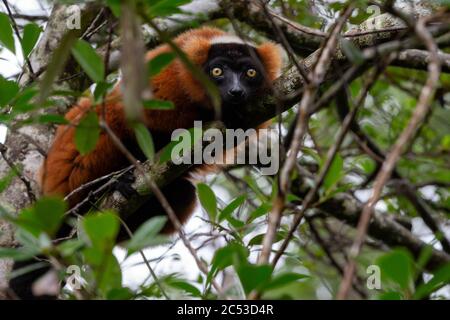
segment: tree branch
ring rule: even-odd
[[[345,269],[345,273],[337,297],[339,299],[344,299],[347,297],[353,278],[356,266],[356,259],[359,254],[363,244],[373,211],[380,197],[383,188],[390,177],[394,168],[404,149],[409,143],[430,108],[438,84],[440,73],[440,60],[438,54],[438,48],[432,36],[425,27],[426,19],[422,18],[418,22],[414,29],[418,37],[423,41],[430,53],[431,57],[431,61],[428,67],[428,78],[426,83],[422,90],[416,107],[410,121],[399,137],[384,161],[382,167],[375,180],[371,197],[365,205],[358,224],[356,237],[350,251],[349,261]]]

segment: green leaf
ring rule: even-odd
[[[342,10],[345,6],[345,3],[337,2],[333,2],[329,4],[330,9],[332,9],[337,12]]]
[[[349,17],[349,22],[352,24],[358,25],[362,23],[369,18],[370,18],[371,14],[367,12],[364,11],[366,10],[358,10],[357,14],[358,15]]]
[[[261,245],[265,235],[265,233],[257,235],[250,240],[248,244],[250,246],[257,245]],[[280,231],[281,232],[277,232],[276,236],[273,243],[276,243],[284,239],[286,235],[285,233]]]
[[[22,42],[21,44],[22,46],[23,53],[25,57],[28,57],[32,50],[36,44],[41,32],[42,32],[42,28],[37,25],[38,24],[32,23],[28,23],[30,24],[25,25],[23,33]]]
[[[215,219],[217,215],[217,200],[215,195],[211,188],[207,185],[203,183],[199,183],[197,186],[197,190],[200,202],[202,206],[206,211],[210,217],[211,221],[215,221]]]
[[[410,254],[406,251],[401,249],[397,249],[386,254],[380,257],[377,261],[378,266],[380,267],[382,276],[396,283],[403,289],[408,289],[412,282],[413,276],[413,260]]]
[[[311,276],[302,274],[294,273],[285,273],[277,276],[272,279],[265,286],[264,284],[263,290],[271,290],[279,288],[297,281],[303,279],[308,278]]]
[[[152,17],[163,17],[183,12],[178,7],[189,3],[193,1],[191,0],[162,0],[157,2],[153,5],[154,1],[150,1],[151,6],[149,10]]]
[[[247,294],[256,289],[261,289],[267,284],[271,277],[273,269],[270,265],[261,265],[243,264],[238,266],[237,266],[236,270],[241,282],[245,292]]]
[[[103,100],[102,99],[107,93],[114,85],[113,83],[109,83],[104,81],[99,81],[95,87],[94,94],[94,98],[97,103],[99,103]]]
[[[15,240],[16,240],[25,248],[32,251],[39,252],[41,251],[39,237],[39,235],[41,235],[44,233],[37,232],[34,234],[31,232],[27,231],[26,227],[22,227],[22,225],[16,221],[16,225],[20,227],[16,230],[15,236]]]
[[[28,250],[30,249],[24,248],[1,248],[0,246],[0,259],[8,258],[12,259],[16,261],[24,261],[29,259],[38,254],[38,251]]]
[[[82,248],[85,244],[82,240],[78,239],[71,239],[63,242],[56,247],[58,251],[62,257],[69,257]]]
[[[106,212],[104,213],[96,213],[85,217],[83,222],[83,226],[84,230],[89,238],[93,247],[98,249],[107,251],[112,250],[117,235],[119,230],[119,222],[118,218],[114,213],[110,212]]]
[[[114,288],[107,292],[106,299],[109,300],[132,300],[135,296],[134,292],[128,288]]]
[[[119,230],[119,218],[112,212],[104,212],[91,214],[85,217],[82,223],[83,230],[90,241],[91,246],[84,248],[83,253],[84,258],[92,269],[95,277],[95,284],[104,297],[112,289],[121,287],[122,277],[120,266],[112,251],[115,245],[115,241]]]
[[[147,128],[143,123],[137,123],[134,125],[134,129],[137,141],[140,148],[147,158],[147,159],[151,160],[154,158],[155,150],[153,140],[150,132]]]
[[[97,248],[86,248],[84,251],[84,256],[86,260],[89,265],[93,270],[94,275],[95,279],[95,283],[100,292],[106,297],[109,292],[114,289],[122,287],[122,275],[120,266],[116,258],[112,253],[112,245],[115,243],[111,243],[111,250],[100,250]]]
[[[243,179],[248,185],[251,189],[251,190],[255,192],[256,196],[262,201],[268,201],[269,199],[263,191],[260,186],[256,180],[256,177],[251,175],[245,175],[243,178]]]
[[[4,13],[0,12],[0,43],[4,45],[7,49],[14,53],[15,53],[15,45],[14,40],[13,31],[9,17],[9,16]]]
[[[64,116],[56,114],[46,114],[42,115],[39,115],[38,118],[37,122],[43,124],[51,123],[58,124],[67,124],[68,122],[66,118]]]
[[[147,100],[143,101],[143,107],[148,109],[161,110],[170,110],[175,108],[175,107],[172,101],[161,100],[155,99],[151,99],[153,100]]]
[[[44,226],[44,231],[50,235],[54,235],[57,231],[62,222],[65,213],[67,209],[67,205],[62,199],[58,198],[49,197],[45,197],[38,200],[35,205],[34,208],[37,217]]]
[[[85,155],[95,149],[98,140],[100,135],[100,128],[98,122],[98,115],[94,112],[89,112],[82,118],[80,122],[76,128],[75,135],[75,142],[77,149],[81,155]]]
[[[249,222],[250,222],[266,214],[271,210],[272,206],[270,203],[264,203],[262,204],[252,212],[250,213],[250,217]]]
[[[245,222],[235,218],[231,215],[226,218],[226,219],[228,223],[236,229],[240,229],[244,227],[246,224]]]
[[[302,199],[298,196],[294,194],[289,193],[286,197],[286,201],[289,203],[301,202]]]
[[[15,97],[14,104],[14,109],[17,110],[29,110],[34,108],[34,106],[32,100],[39,92],[37,88],[33,86],[31,86],[24,89]]]
[[[36,270],[42,269],[47,267],[48,269],[48,263],[44,262],[36,262],[19,269],[12,271],[10,275],[9,275],[11,279],[24,275],[28,274]]]
[[[16,171],[11,169],[8,172],[5,176],[0,179],[0,193],[1,193],[8,188],[8,187],[11,183],[13,179],[16,175]]]
[[[219,215],[218,222],[220,222],[226,219],[238,208],[245,202],[246,198],[245,194],[237,197],[222,210]]]
[[[450,262],[436,271],[433,276],[428,282],[423,284],[418,287],[414,295],[414,299],[421,299],[427,296],[441,288],[446,285],[450,284]]]
[[[64,217],[67,207],[66,203],[62,199],[51,197],[45,197],[38,200],[33,207],[22,210],[17,219],[16,224],[36,237],[38,237],[41,232],[45,232],[52,237],[58,230]]]
[[[442,149],[446,151],[450,151],[450,134],[448,134],[444,136],[441,141],[441,145]]]
[[[314,162],[320,163],[322,161],[320,156],[317,151],[311,148],[304,147],[303,149],[302,147],[302,152],[306,155],[310,156],[311,157],[316,161]]]
[[[351,41],[347,39],[343,38],[341,40],[341,46],[343,51],[346,56],[352,63],[356,65],[360,65],[364,63],[365,59],[360,49]]]
[[[359,167],[368,175],[374,171],[376,166],[376,164],[374,160],[366,156],[362,156],[357,158],[356,161],[357,166]]]
[[[104,64],[101,58],[91,46],[88,42],[78,39],[72,48],[72,53],[75,58],[80,65],[89,77],[95,82],[99,82],[103,81],[105,73]]]
[[[333,160],[333,161],[324,179],[324,183],[323,184],[326,190],[328,191],[332,187],[341,179],[343,170],[343,158],[337,154]]]
[[[0,107],[7,105],[18,93],[19,92],[19,88],[18,84],[14,81],[10,80],[6,80],[5,78],[0,75]]]
[[[172,279],[166,279],[165,283],[170,286],[177,289],[182,290],[190,294],[195,297],[201,297],[202,295],[199,289],[194,286],[191,284],[185,281]]]
[[[145,248],[154,244],[156,239],[158,241],[157,244],[161,244],[160,240],[165,240],[166,242],[168,238],[163,236],[159,234],[165,225],[167,221],[167,216],[157,216],[148,220],[138,228],[127,245],[130,254]]]
[[[39,95],[37,100],[38,104],[44,103],[52,91],[53,86],[57,78],[63,70],[67,60],[68,60],[73,43],[76,41],[76,30],[71,30],[65,34],[59,42],[59,44],[52,54],[50,61],[47,65],[46,71],[42,79],[39,83]]]
[[[98,286],[101,292],[106,296],[108,292],[114,289],[121,288],[122,286],[122,273],[119,262],[118,262],[116,257],[111,253],[108,257],[104,270],[101,268],[98,269],[97,277],[98,281]]]
[[[175,56],[175,54],[171,52],[166,52],[158,55],[152,59],[148,62],[148,73],[150,77],[153,77],[158,74],[174,60]]]
[[[211,263],[212,265],[212,271],[222,270],[231,265],[239,263],[246,260],[249,254],[249,252],[247,248],[236,242],[231,242],[226,246],[217,250],[215,254]]]
[[[389,291],[390,292],[386,292],[379,295],[378,296],[377,298],[380,300],[402,300],[402,296],[401,294],[397,292]]]
[[[120,17],[121,11],[121,0],[106,0],[106,2],[108,6],[116,17]]]

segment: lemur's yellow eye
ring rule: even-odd
[[[255,77],[257,73],[255,69],[248,69],[247,72],[247,76],[251,78]]]
[[[216,67],[212,69],[211,72],[212,76],[217,77],[221,76],[223,74],[223,70],[221,68],[217,67]]]

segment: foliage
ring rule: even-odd
[[[239,166],[208,177],[207,181],[197,184],[197,193],[202,210],[191,220],[204,226],[199,231],[190,224],[187,229],[206,265],[207,273],[196,272],[194,277],[182,263],[168,253],[179,241],[178,237],[168,237],[160,233],[168,221],[166,217],[154,217],[142,224],[127,242],[118,243],[118,235],[126,229],[116,212],[93,209],[85,217],[66,218],[67,204],[63,199],[43,197],[14,215],[11,209],[0,204],[0,217],[17,227],[16,238],[22,245],[18,248],[0,248],[0,257],[23,261],[40,254],[57,262],[60,278],[67,277],[66,269],[70,266],[81,266],[82,290],[64,289],[63,296],[68,299],[139,299],[173,297],[204,299],[220,298],[213,286],[213,280],[231,275],[235,276],[226,292],[232,298],[244,298],[258,291],[262,298],[289,299],[328,299],[336,296],[347,257],[345,253],[354,238],[354,228],[334,215],[333,208],[319,206],[343,193],[365,202],[368,187],[365,183],[377,169],[376,161],[363,149],[367,143],[348,133],[327,171],[307,218],[294,233],[290,246],[276,268],[269,264],[258,264],[256,259],[267,231],[267,221],[278,191],[278,176],[261,176],[259,169]],[[100,41],[73,38],[69,35],[62,40],[43,78],[22,85],[16,77],[0,76],[0,121],[15,130],[27,125],[51,125],[68,123],[63,116],[48,111],[52,107],[64,104],[66,98],[85,96],[102,105],[105,95],[112,90],[116,74],[110,74],[98,49],[105,46],[109,35],[106,28],[99,30]],[[442,73],[440,81],[439,96],[434,100],[431,112],[410,146],[397,164],[396,171],[415,188],[418,197],[438,221],[448,222],[450,209],[450,104],[449,99],[450,75]],[[429,257],[425,251],[419,258],[405,247],[390,250],[371,239],[357,260],[358,283],[365,288],[368,266],[375,265],[381,269],[381,290],[363,290],[369,299],[415,299],[449,297],[450,263],[432,271],[424,269]],[[356,121],[361,126],[361,134],[367,137],[385,153],[389,150],[410,120],[426,78],[426,71],[388,66],[376,81],[357,114]],[[305,195],[301,188],[314,186],[314,179],[326,163],[327,151],[333,146],[342,123],[336,104],[332,102],[310,118],[308,134],[298,162],[304,171],[292,174],[292,189],[287,197],[289,203],[274,238],[274,251],[288,235],[292,215],[299,210]],[[309,1],[284,0],[271,2],[272,7],[294,21],[313,28],[324,30],[346,3],[334,2],[316,7]],[[25,24],[21,30],[21,41],[17,42],[10,16],[0,12],[0,49],[25,58],[31,57],[42,32],[42,26],[34,22]],[[392,184],[386,186],[380,206],[384,214],[396,218],[406,218],[428,234],[429,238],[423,238],[427,245],[434,246],[443,235],[430,233],[414,204]],[[91,152],[105,133],[101,127],[102,114],[92,107],[76,125],[75,145],[82,155]],[[133,287],[124,283],[127,263],[141,257],[147,248],[156,252],[162,248],[168,251],[138,264],[156,266],[162,261],[182,265],[177,272],[156,268],[156,279],[152,270],[145,270],[150,275]],[[150,18],[162,18],[183,12],[181,6],[191,2],[184,0],[136,1],[140,15]],[[77,92],[59,90],[56,84],[71,53],[74,74],[81,75],[83,84]],[[140,148],[152,163],[158,155],[151,135],[143,123],[139,122],[132,125]],[[178,57],[171,53],[162,53],[147,63],[147,77],[154,77]],[[340,43],[343,52],[352,65],[360,65],[365,61],[361,51],[353,42],[344,39]],[[356,1],[357,10],[350,20],[349,27],[367,21],[371,16],[367,1]],[[5,192],[14,179],[22,176],[22,168],[17,166],[0,176],[0,192]],[[278,128],[285,137],[298,113],[294,107],[281,115]],[[361,93],[368,72],[349,83],[346,89],[352,102]],[[154,99],[143,99],[143,108],[166,110],[174,107],[172,102]],[[64,222],[78,232],[73,237],[56,242],[58,230]],[[119,18],[121,13],[121,0],[100,1]],[[119,244],[124,252],[123,260],[117,253]],[[325,91],[332,85],[326,82],[319,90]],[[231,29],[228,22],[215,22]],[[163,153],[160,159],[168,160]]]

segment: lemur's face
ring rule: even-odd
[[[205,71],[216,84],[220,91],[223,107],[236,107],[244,104],[259,94],[264,82],[264,76],[261,69],[261,64],[259,61],[255,62],[254,59],[258,56],[255,50],[253,54],[248,53],[250,48],[240,44],[219,44],[211,46],[209,58],[204,67]]]

